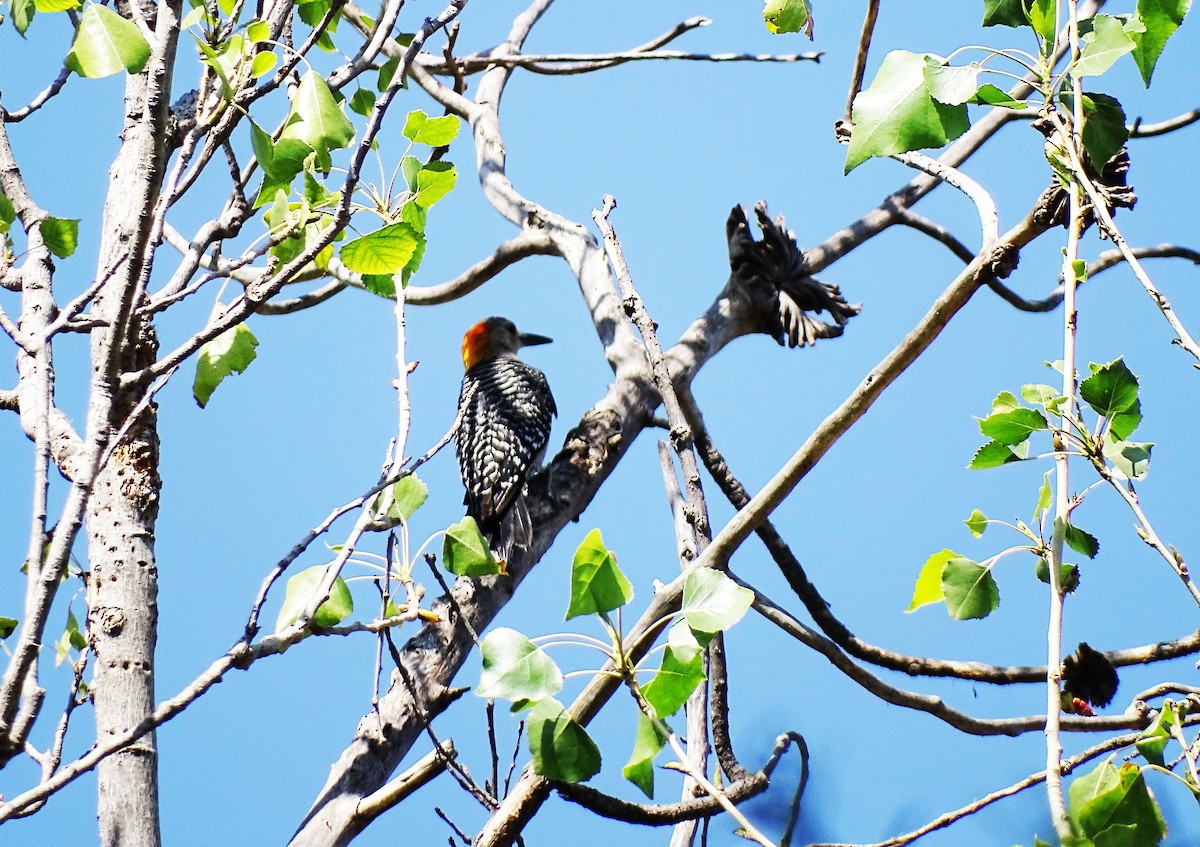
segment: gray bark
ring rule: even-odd
[[[153,7],[133,4],[128,12],[156,30],[150,62],[142,73],[127,76],[122,146],[110,170],[97,273],[105,281],[92,310],[106,328],[92,333],[92,393],[88,425],[88,436],[103,441],[124,429],[126,436],[116,444],[96,480],[87,515],[88,554],[91,567],[88,594],[88,639],[96,658],[93,687],[97,739],[124,733],[154,712],[154,656],[157,621],[157,572],[153,543],[161,484],[158,474],[158,438],[153,403],[138,409],[139,390],[120,390],[120,375],[153,364],[158,349],[152,326],[133,311],[143,299],[153,257],[152,223],[166,167],[166,140],[170,101],[170,82],[178,32],[178,0]],[[104,759],[98,767],[98,817],[101,847],[160,847],[156,740],[151,732],[134,745]],[[102,420],[96,410],[109,410]]]

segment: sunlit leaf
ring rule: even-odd
[[[902,51],[893,51],[886,56],[872,83],[855,98],[853,109],[854,128],[843,170],[848,173],[868,158],[875,156],[884,157],[912,150],[940,147],[962,134],[969,127],[966,106],[939,103],[931,97],[925,77],[926,55]]]
[[[425,166],[416,174],[416,190],[415,203],[421,207],[428,209],[448,194],[453,188],[456,182],[457,173],[454,165],[450,162],[438,161]]]
[[[447,529],[444,541],[442,565],[449,571],[460,576],[477,577],[500,573],[501,569],[500,563],[494,557],[474,518],[467,516]]]
[[[685,581],[682,605],[682,613],[689,626],[698,632],[713,633],[728,629],[740,620],[753,602],[753,592],[738,585],[727,575],[711,568],[701,568],[691,572]]]
[[[701,683],[707,678],[703,668],[703,649],[687,624],[678,623],[670,629],[667,647],[663,654],[660,667],[655,675],[643,688],[643,693],[659,718],[666,718],[678,711]]]
[[[64,62],[66,67],[84,77],[93,78],[105,77],[123,71],[136,74],[144,68],[151,55],[150,47],[136,25],[107,7],[93,3],[86,7],[80,18],[74,41]]]
[[[409,224],[401,221],[384,227],[374,232],[351,241],[342,246],[339,254],[342,262],[352,271],[363,274],[394,274],[399,272],[412,257],[417,246],[419,236]]]
[[[512,701],[536,701],[555,695],[562,687],[562,674],[555,662],[540,648],[522,634],[510,628],[499,628],[490,632],[481,642],[482,670],[479,684],[475,691],[480,697],[500,698]]]
[[[297,621],[312,601],[325,577],[326,565],[315,565],[290,577],[287,583],[284,601],[276,621],[276,632],[280,632]],[[318,627],[334,627],[353,613],[353,601],[345,580],[338,576],[335,580],[328,597],[317,609],[311,622]]]
[[[79,220],[53,217],[46,217],[39,224],[44,243],[51,253],[60,258],[67,258],[73,254],[78,244],[78,238]]]
[[[1082,37],[1081,57],[1074,69],[1076,76],[1095,76],[1103,73],[1122,56],[1134,50],[1134,43],[1118,19],[1109,15],[1097,15],[1092,21],[1092,30]]]
[[[766,0],[763,11],[764,21],[769,32],[775,34],[798,33],[802,32],[811,40],[813,36],[813,23],[810,3],[806,0]]]
[[[978,537],[982,536],[987,527],[988,523],[987,519],[982,511],[977,508],[973,509],[967,520],[963,521],[973,536]]]
[[[0,616],[0,639],[6,638],[14,632],[20,622],[14,618]]]
[[[460,125],[459,119],[453,115],[431,118],[421,110],[414,110],[408,114],[405,125],[402,131],[403,136],[415,142],[435,147],[448,145],[453,140],[457,133]]]
[[[1043,54],[1048,55],[1055,41],[1058,27],[1058,0],[1027,0],[1028,6],[1028,18],[1034,31],[1043,41]]]
[[[1106,440],[1103,446],[1103,456],[1111,465],[1113,471],[1120,477],[1131,479],[1142,479],[1147,472],[1151,451],[1155,444],[1148,442],[1111,441]]]
[[[17,32],[23,37],[31,24],[37,10],[36,5],[36,0],[11,0],[10,7],[14,26]]]
[[[950,105],[957,105],[966,103],[972,99],[979,87],[978,79],[982,68],[976,62],[966,66],[948,66],[940,59],[931,55],[926,55],[924,73],[930,96],[937,102]]]
[[[400,479],[392,486],[391,493],[392,502],[388,510],[388,515],[393,518],[402,518],[406,522],[410,520],[413,514],[426,500],[428,496],[428,486],[413,473]]]
[[[942,586],[942,577],[944,566],[952,559],[959,558],[958,554],[948,549],[944,549],[928,558],[922,567],[915,584],[913,596],[908,607],[905,611],[909,613],[929,604],[942,602],[945,598]]]
[[[302,77],[293,96],[291,108],[280,139],[300,140],[320,154],[327,154],[328,150],[345,148],[354,139],[354,128],[342,112],[325,79],[315,71],[309,70]]]
[[[605,547],[599,529],[592,529],[578,547],[573,558],[571,572],[571,596],[565,618],[570,619],[579,615],[603,613],[619,608],[633,598],[633,588],[618,566],[614,554]]]
[[[1149,86],[1157,62],[1167,41],[1180,25],[1191,6],[1191,0],[1138,0],[1135,16],[1141,25],[1140,30],[1133,28],[1129,33],[1135,45],[1133,56],[1145,85]]]
[[[1044,475],[1042,484],[1039,490],[1039,494],[1033,518],[1037,522],[1048,509],[1052,502],[1052,492],[1050,484],[1050,478],[1053,472],[1048,470]]]
[[[1028,104],[1026,100],[1017,100],[1000,88],[990,83],[985,83],[978,88],[970,101],[980,105],[990,105],[1013,109],[1025,109]]]
[[[1014,445],[1025,441],[1035,432],[1048,429],[1048,422],[1041,412],[1027,408],[1017,408],[1005,412],[993,413],[979,422],[979,427],[982,434],[1004,445]]]
[[[194,397],[201,408],[205,407],[219,384],[233,373],[243,373],[256,356],[257,340],[251,331],[243,324],[237,324],[203,345],[199,352],[193,388]]]

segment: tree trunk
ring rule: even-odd
[[[158,352],[153,325],[136,311],[144,301],[154,253],[153,222],[165,173],[171,82],[178,32],[179,0],[152,5],[137,0],[121,10],[129,17],[141,17],[153,32],[150,59],[142,73],[127,75],[122,147],[110,168],[96,278],[105,280],[91,311],[103,324],[92,333],[92,376],[88,436],[108,443],[111,453],[96,480],[88,510],[88,549],[91,572],[88,591],[88,638],[96,659],[93,684],[97,740],[123,733],[151,715],[154,709],[154,657],[157,627],[157,570],[154,555],[154,533],[161,488],[156,411],[152,402],[138,408],[146,387],[121,388],[121,375],[152,365]],[[98,816],[101,847],[161,847],[155,736],[152,732],[135,745],[102,760],[98,767]]]

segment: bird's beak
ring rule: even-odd
[[[551,343],[553,339],[541,335],[529,333],[519,333],[519,339],[522,346],[533,346]]]

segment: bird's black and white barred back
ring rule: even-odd
[[[519,333],[511,321],[503,318],[490,318],[475,325],[464,337],[463,355],[466,368],[459,399],[461,419],[456,435],[456,450],[460,472],[466,491],[464,499],[468,515],[475,519],[497,555],[506,560],[517,548],[528,548],[532,538],[532,527],[523,495],[527,477],[539,467],[547,445],[556,406],[544,373],[518,359],[516,353],[521,347],[550,342],[548,337]]]

